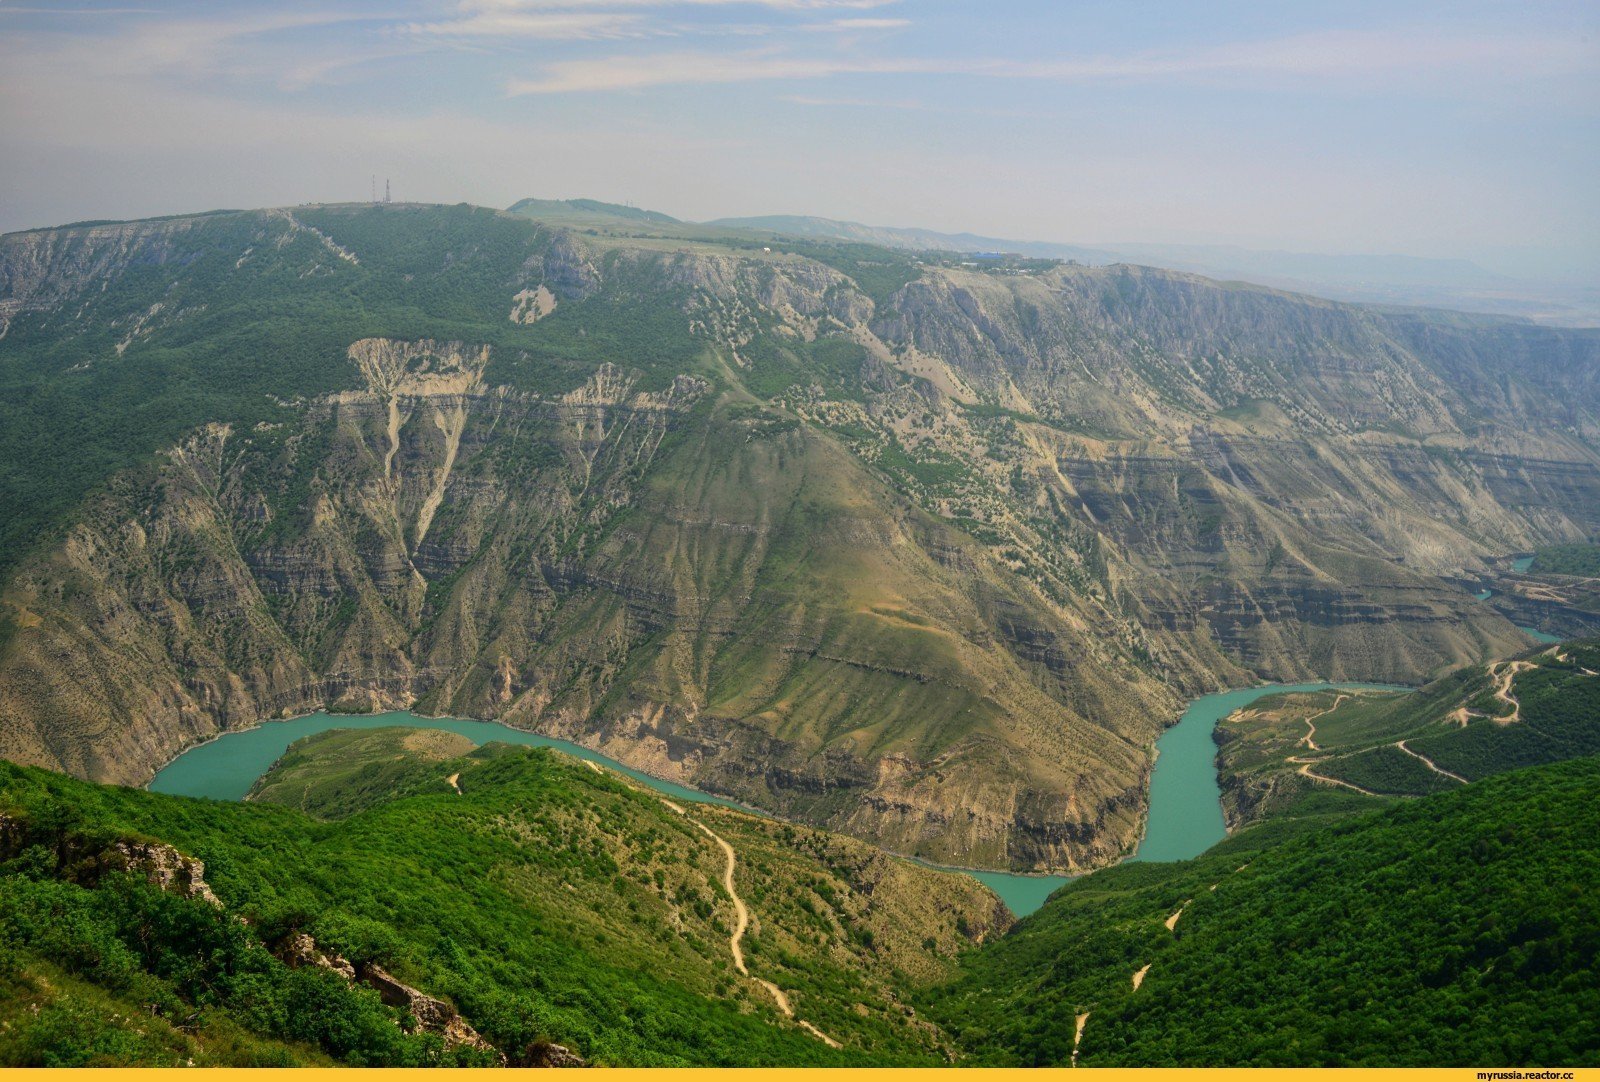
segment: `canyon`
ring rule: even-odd
[[[543,203],[536,215],[415,205],[325,207],[63,228],[0,237],[0,375],[7,393],[7,520],[0,542],[0,755],[97,780],[139,785],[186,746],[277,716],[398,709],[496,720],[592,747],[630,766],[927,859],[973,867],[1075,871],[1115,862],[1139,841],[1154,741],[1192,695],[1266,680],[1413,683],[1530,645],[1511,620],[1464,587],[1499,573],[1505,555],[1600,533],[1600,333],[1422,310],[1366,308],[1147,268],[1013,259],[991,266],[851,244],[772,244],[625,216],[570,219]]]

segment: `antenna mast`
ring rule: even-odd
[[[390,183],[388,178],[386,178],[385,189],[384,203],[388,203],[391,201],[390,196]]]

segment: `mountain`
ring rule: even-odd
[[[761,238],[575,202],[509,212],[415,205],[301,207],[34,231],[0,239],[0,734],[0,755],[98,780],[138,785],[186,746],[259,720],[331,706],[492,718],[587,744],[635,767],[902,852],[963,866],[1080,870],[1117,861],[1140,837],[1153,740],[1189,695],[1227,685],[1317,677],[1419,684],[1452,668],[1517,654],[1532,640],[1473,593],[1513,553],[1590,538],[1600,530],[1600,334],[1443,313],[1375,310],[1145,268],[970,260],[848,242]]]
[[[1298,693],[1264,698],[1224,720],[1216,735],[1225,816],[1234,828],[1264,819],[1375,806],[1403,797],[1453,790],[1506,770],[1600,754],[1600,683],[1592,675],[1600,669],[1600,646],[1589,640],[1562,644],[1486,665],[1462,668],[1411,694],[1364,691]]]
[[[666,226],[680,225],[679,220],[662,213],[620,204],[609,203],[592,199],[546,200],[529,198],[520,201],[509,207],[507,212],[550,222],[564,222],[575,226],[601,224],[619,221],[636,224],[643,223]]]
[[[1055,244],[1047,242],[1007,240],[970,233],[947,233],[924,229],[871,226],[860,223],[812,216],[785,215],[715,219],[706,226],[823,240],[839,240],[908,250],[980,253],[1012,253],[1047,259],[1073,260],[1090,265],[1104,265],[1121,261],[1116,252],[1105,248]]]
[[[553,750],[489,745],[470,752],[450,733],[380,729],[323,733],[294,745],[245,803],[203,801],[106,786],[0,762],[0,1064],[21,1065],[891,1065],[1397,1065],[1501,1062],[1595,1064],[1597,935],[1591,900],[1600,881],[1592,844],[1600,801],[1600,760],[1592,756],[1508,773],[1376,812],[1276,819],[1240,832],[1198,859],[1174,864],[1128,863],[1075,880],[1018,924],[974,879],[900,860],[855,840],[701,803],[687,809]]]
[[[103,787],[0,762],[0,1063],[66,1065],[494,1065],[834,1065],[947,1063],[949,1042],[905,1005],[902,996],[949,973],[960,945],[999,933],[1011,920],[996,898],[970,878],[892,859],[860,842],[702,804],[686,811],[555,751],[491,745],[464,756],[411,729],[329,734],[298,744],[263,796],[315,776],[330,794],[353,760],[388,768],[391,787],[366,773],[360,809],[329,823],[263,800],[223,804]]]
[[[1559,326],[1592,327],[1600,323],[1600,290],[1584,285],[1526,281],[1491,272],[1467,260],[1388,255],[1330,254],[1254,250],[1233,245],[1116,243],[1091,246],[999,238],[975,234],[874,226],[818,217],[776,215],[714,220],[708,226],[814,239],[833,239],[909,249],[975,253],[1012,253],[1037,258],[1067,260],[1094,266],[1129,263],[1194,273],[1221,280],[1236,280],[1360,303],[1432,307],[1524,318]]]
[[[925,993],[919,1007],[984,1065],[1341,1067],[1600,1062],[1600,1041],[1588,1022],[1600,1009],[1600,929],[1590,904],[1600,880],[1592,839],[1600,825],[1600,760],[1591,757],[1506,775],[1275,840],[1270,827],[1246,831],[1191,863],[1122,865],[1071,883],[1004,938],[964,957],[960,978]]]

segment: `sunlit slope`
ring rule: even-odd
[[[1408,695],[1376,692],[1324,692],[1265,698],[1219,725],[1219,761],[1225,811],[1234,826],[1266,817],[1320,814],[1336,805],[1359,809],[1395,798],[1446,791],[1515,768],[1600,754],[1600,655],[1593,640],[1563,644],[1454,673]]]
[[[893,860],[858,842],[699,806],[682,815],[651,792],[638,791],[555,752],[492,746],[458,759],[415,745],[415,731],[325,735],[295,748],[283,785],[313,779],[328,798],[358,790],[366,807],[331,823],[268,804],[203,802],[108,788],[4,765],[5,875],[0,877],[0,918],[6,929],[7,1045],[16,1061],[45,1039],[69,1062],[79,1042],[38,1036],[46,1017],[147,1016],[146,1000],[158,1004],[148,1029],[168,1048],[148,1050],[131,1040],[101,1053],[105,1062],[335,1060],[376,1065],[504,1055],[513,1062],[536,1062],[552,1042],[596,1064],[777,1064],[944,1061],[942,1037],[911,1018],[895,998],[905,987],[941,976],[960,944],[1002,927],[1007,917],[995,898],[972,880]],[[368,990],[372,967],[446,1004],[485,1044],[463,1042],[461,1029],[413,1028]],[[164,889],[145,884],[158,846],[169,846],[166,867],[198,855],[217,907],[201,897],[187,868]],[[751,917],[740,944],[750,977],[736,970],[730,945],[736,923],[724,852],[702,824],[735,848],[734,888]],[[385,799],[366,776],[352,785],[352,760],[387,769]],[[311,950],[353,966],[353,978],[308,961]],[[787,996],[792,1019],[755,978],[772,982]],[[842,1047],[835,1049],[794,1020],[807,1020]]]
[[[1600,1047],[1590,1021],[1600,1009],[1600,984],[1594,971],[1600,936],[1592,900],[1600,886],[1600,864],[1591,841],[1600,827],[1600,760],[1588,758],[1512,773],[1377,813],[1347,818],[1273,844],[1286,833],[1276,825],[1247,831],[1192,863],[1119,866],[1069,885],[1009,935],[966,959],[962,978],[937,992],[924,1008],[980,1061],[999,1064],[1066,1064],[1072,1060],[1076,1023],[1086,1014],[1077,1056],[1079,1065],[1301,1066],[1456,1065],[1495,1062],[1595,1064]]]

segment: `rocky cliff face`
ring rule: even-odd
[[[294,274],[250,281],[345,281],[350,297],[416,296],[390,323],[453,304],[430,337],[352,331],[314,370],[319,392],[212,416],[146,464],[117,473],[10,577],[0,610],[12,629],[0,649],[0,746],[9,757],[135,784],[188,744],[261,719],[311,710],[402,708],[502,720],[590,744],[631,765],[940,860],[973,865],[1075,868],[1113,860],[1137,839],[1152,739],[1189,693],[1266,678],[1406,681],[1523,644],[1519,631],[1460,587],[1505,553],[1600,530],[1600,336],[1439,317],[1392,315],[1133,268],[1002,274],[926,265],[874,302],[840,263],[692,246],[677,250],[464,219],[429,256],[389,211],[205,229],[208,265],[254,267],[275,252]],[[168,223],[64,241],[43,233],[0,245],[0,302],[66,321],[58,333],[27,323],[29,346],[73,332],[66,299],[108,326],[124,318],[87,302],[95,278],[129,274],[118,251],[174,277],[158,295],[186,311],[184,229]],[[117,358],[129,367],[168,340],[203,338],[204,324],[159,324]],[[332,303],[289,285],[284,306]]]
[[[487,354],[452,342],[360,340],[348,351],[368,387],[315,402],[295,430],[207,428],[99,501],[59,550],[18,578],[13,589],[40,621],[10,644],[1,678],[12,754],[97,777],[137,784],[184,744],[263,718],[329,705],[350,711],[405,707],[506,721],[582,741],[651,771],[948,859],[1063,864],[1108,858],[1136,827],[1146,738],[1175,703],[1148,675],[1079,639],[1063,617],[1016,588],[971,540],[904,503],[825,436],[717,407],[708,381],[688,374],[643,391],[636,375],[606,364],[575,390],[550,400],[483,385]],[[1029,654],[1054,648],[1054,668]]]
[[[914,451],[954,446],[995,463],[974,480],[946,482],[942,499],[972,508],[1034,560],[1043,545],[1016,526],[1035,508],[1093,532],[1106,583],[1175,672],[1228,674],[1230,663],[1267,678],[1341,677],[1407,681],[1510,639],[1501,620],[1472,606],[1442,577],[1478,574],[1534,536],[1586,537],[1600,527],[1600,478],[1596,455],[1600,335],[1444,321],[1421,335],[1418,317],[1389,315],[1137,268],[1060,268],[1033,277],[939,270],[904,288],[873,324],[892,352],[930,385],[909,405],[881,399],[877,409]]]

